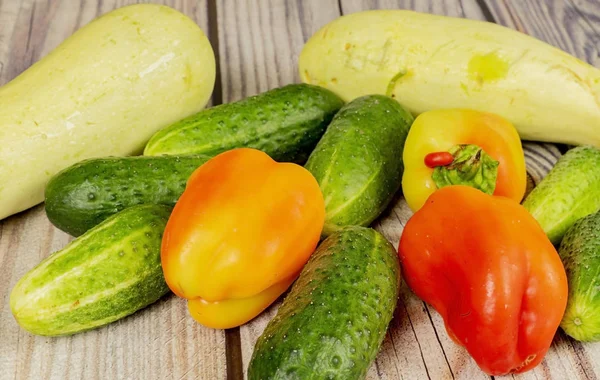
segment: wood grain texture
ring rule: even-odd
[[[343,14],[348,14],[366,10],[379,9],[405,9],[434,14],[475,19],[485,19],[483,11],[475,0],[457,0],[443,1],[429,0],[425,1],[419,0],[341,0],[341,5]]]
[[[593,0],[569,0],[572,5],[573,5],[575,10],[590,27],[595,31],[598,37],[600,34],[600,2]],[[598,39],[596,37],[596,42]]]
[[[499,1],[485,0],[486,5],[497,22],[538,38],[554,46],[558,47],[583,60],[595,66],[600,68],[600,2],[579,0],[577,5],[570,0],[552,1]]]
[[[233,380],[243,376],[250,360],[255,342],[277,310],[279,302],[246,326],[228,332],[228,336],[239,336],[239,341],[230,339],[242,358],[229,357],[229,365],[240,369],[227,371],[225,332],[202,328],[189,317],[184,301],[171,295],[128,318],[95,331],[64,338],[36,338],[18,328],[11,315],[8,304],[9,292],[20,277],[50,253],[63,247],[71,238],[50,225],[44,214],[43,207],[39,206],[0,222],[0,343],[0,379],[224,379],[228,373]],[[600,2],[593,0],[486,0],[297,0],[159,0],[151,2],[168,4],[192,17],[210,36],[219,53],[220,80],[217,84],[215,104],[233,101],[299,80],[297,72],[297,58],[305,41],[322,26],[340,15],[368,9],[399,8],[476,19],[494,18],[498,22],[536,36],[598,66],[600,58]],[[376,361],[369,371],[367,379],[487,379],[463,349],[449,340],[439,314],[415,297],[404,284],[396,312]],[[78,28],[100,14],[137,1],[131,0],[0,0],[0,84],[6,83],[47,53]],[[559,333],[550,352],[539,367],[525,374],[498,378],[535,379],[594,379],[600,376],[600,345],[578,343]],[[526,143],[524,147],[531,184],[537,184],[561,155],[554,145]],[[402,197],[398,196],[390,207],[373,225],[396,246],[403,228],[411,213]]]
[[[224,379],[226,369],[224,332],[204,328],[189,318],[185,302],[173,296],[167,296],[144,310],[104,328],[71,337],[57,338],[34,337],[18,327],[11,315],[8,302],[10,291],[18,279],[45,257],[66,245],[70,237],[53,227],[47,220],[42,205],[0,222],[0,298],[2,302],[0,321],[0,378],[7,379]],[[49,52],[77,29],[101,14],[136,1],[76,1],[64,0],[24,1],[0,1],[0,84],[6,83]],[[208,32],[207,1],[182,0],[161,2],[180,10],[195,20],[204,30]]]

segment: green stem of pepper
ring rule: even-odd
[[[490,157],[481,147],[473,144],[460,144],[451,148],[448,152],[454,157],[453,161],[445,165],[435,166],[432,177],[437,187],[440,188],[451,185],[467,185],[478,189],[488,194],[493,194],[496,184],[499,162]]]

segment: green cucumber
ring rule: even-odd
[[[324,195],[326,210],[326,219],[323,233],[324,237],[345,226],[356,225],[367,226],[382,213],[400,187],[403,170],[402,154],[405,140],[413,120],[412,115],[392,98],[381,95],[371,95],[356,99],[343,107],[335,117],[321,140],[309,158],[305,166],[316,178]]]
[[[303,84],[294,84],[272,90],[237,102],[216,106],[189,117],[159,131],[150,139],[144,151],[144,155],[181,154],[203,154],[214,155],[237,147],[249,147],[263,151],[277,161],[304,163],[325,131],[327,126],[335,114],[343,106],[343,101],[336,95],[321,87]]]
[[[569,293],[567,307],[561,325],[564,331],[576,340],[585,341],[600,341],[600,212],[588,215],[576,222],[565,234],[560,246],[559,252],[567,273]]]
[[[540,224],[553,244],[558,245],[566,231],[580,218],[600,210],[600,149],[590,146],[581,146],[570,150],[560,158],[554,167],[548,174],[531,192],[522,204],[536,219]]]
[[[33,334],[48,336],[68,335],[99,327],[120,319],[156,301],[170,290],[163,277],[160,256],[160,248],[163,231],[170,214],[170,207],[158,205],[142,205],[129,208],[111,217],[82,236],[74,240],[63,249],[49,256],[20,279],[12,290],[10,298],[10,309],[20,326]]]
[[[211,157],[200,155],[190,156],[102,158],[82,161],[60,172],[49,181],[45,193],[45,210],[50,221],[58,228],[74,236],[79,236],[114,214],[128,207],[140,204],[161,204],[173,206],[184,190],[187,180],[194,170]]]
[[[362,227],[350,227],[328,236],[313,254],[275,316],[258,340],[247,373],[250,380],[283,379],[340,379],[347,380],[363,378],[379,350],[394,312],[399,294],[400,272],[398,256],[394,248],[384,237],[374,230]]]

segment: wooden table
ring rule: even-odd
[[[98,330],[64,338],[34,337],[18,327],[11,314],[8,303],[10,291],[18,279],[42,259],[65,245],[71,238],[54,227],[47,220],[42,205],[0,222],[0,379],[242,379],[252,353],[254,342],[276,310],[276,305],[254,321],[238,329],[219,331],[201,327],[188,316],[184,301],[171,295],[128,318]],[[595,65],[600,66],[600,3],[596,0],[414,0],[311,0],[307,1],[179,0],[154,1],[164,3],[180,10],[195,20],[209,36],[218,57],[218,75],[212,105],[229,102],[298,80],[297,58],[305,41],[320,27],[343,14],[377,8],[408,8],[421,11],[497,22],[530,34],[561,48]],[[417,298],[404,286],[396,314],[377,360],[368,373],[368,379],[481,379],[490,378],[481,372],[463,349],[450,341],[438,314]],[[135,0],[0,0],[0,84],[6,83],[47,53],[77,29],[99,15]],[[581,344],[558,332],[552,348],[541,365],[532,371],[513,377],[517,379],[576,379],[600,377],[600,344]],[[539,181],[560,155],[560,150],[551,145],[526,144],[528,171],[534,183]],[[374,226],[396,245],[409,212],[402,199],[398,199]]]

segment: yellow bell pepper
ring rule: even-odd
[[[415,211],[421,208],[429,196],[439,188],[451,185],[468,185],[489,194],[511,198],[518,202],[522,201],[526,188],[526,173],[524,155],[519,135],[513,125],[502,117],[493,114],[464,109],[441,109],[423,113],[416,118],[407,136],[403,154],[405,168],[402,180],[402,187],[405,198],[410,208]]]
[[[310,172],[296,164],[275,162],[266,154],[257,150],[243,148],[229,151],[212,158],[193,173],[183,194],[175,206],[165,229],[161,253],[161,259],[166,282],[175,294],[188,300],[188,309],[193,318],[203,325],[214,328],[232,328],[245,323],[258,315],[281,295],[297,277],[318,243],[325,217],[324,200],[317,182]]]

